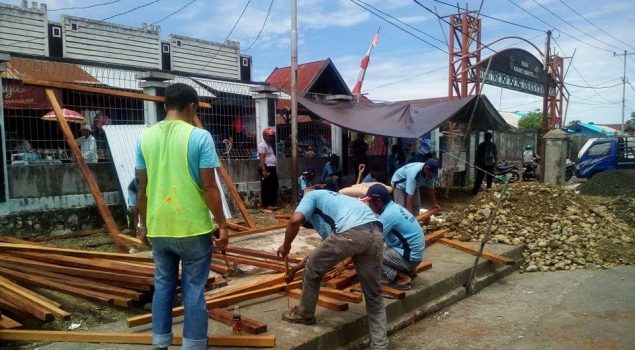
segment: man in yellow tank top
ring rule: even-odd
[[[214,169],[220,165],[210,132],[192,126],[198,104],[198,95],[193,88],[185,84],[177,83],[167,87],[165,91],[165,101],[166,119],[144,131],[137,146],[136,159],[136,174],[138,181],[138,206],[140,217],[138,236],[151,244],[153,257],[156,265],[154,280],[155,288],[152,305],[153,345],[155,349],[167,349],[172,342],[172,308],[178,282],[180,262],[182,271],[180,281],[185,309],[183,333],[183,348],[191,350],[207,349],[207,337],[208,315],[204,297],[204,288],[208,279],[212,250],[211,232],[214,227],[210,209],[220,231],[220,238],[214,242],[221,251],[227,246],[228,234],[219,190],[216,183]]]

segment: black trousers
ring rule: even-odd
[[[479,165],[479,168],[482,168],[483,170],[477,168],[476,177],[472,192],[473,194],[477,194],[482,184],[484,177],[486,177],[487,188],[491,188],[493,180],[494,165],[487,166],[483,166]],[[489,174],[485,174],[484,170],[485,171]]]
[[[270,175],[265,178],[261,180],[261,202],[263,208],[269,207],[273,207],[277,206],[279,186],[279,182],[276,167],[267,166],[267,171]]]

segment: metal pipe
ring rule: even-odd
[[[297,141],[298,137],[297,92],[297,49],[297,0],[291,0],[291,63],[290,67],[291,75],[291,124],[292,172],[291,174],[292,200],[298,197],[298,188],[296,179],[297,179],[299,170],[298,167]]]

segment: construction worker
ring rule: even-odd
[[[219,190],[216,182],[214,169],[220,165],[210,132],[192,126],[198,104],[198,95],[191,86],[177,82],[165,88],[165,119],[144,131],[137,146],[136,172],[138,196],[137,200],[140,217],[137,233],[139,238],[150,243],[155,266],[152,308],[153,349],[167,349],[172,343],[172,312],[179,276],[179,264],[181,268],[181,288],[185,310],[183,332],[183,349],[207,349],[208,313],[204,296],[212,253],[212,238],[210,233],[215,228],[210,213],[210,209],[219,228],[219,239],[213,243],[221,251],[227,246],[228,234]]]
[[[312,181],[315,177],[315,169],[311,168],[306,168],[298,179],[298,203],[304,195],[305,190],[309,189],[313,189],[324,188],[325,184],[319,184],[313,185]]]
[[[325,184],[327,189],[334,191],[338,191],[341,180],[342,171],[339,165],[339,161],[340,157],[335,153],[331,153],[329,157],[329,161],[324,166],[321,173],[320,179],[323,184]]]
[[[390,194],[385,186],[381,184],[376,184],[369,187],[366,196],[363,200],[367,202],[370,208],[378,215],[382,225],[384,240],[387,247],[383,252],[382,280],[391,286],[405,291],[411,288],[412,276],[422,260],[425,244],[423,231],[414,216],[403,207],[392,200]]]
[[[440,208],[437,202],[435,188],[435,184],[438,173],[438,161],[434,158],[430,158],[423,162],[410,163],[403,166],[396,171],[391,180],[395,202],[405,207],[413,216],[417,216],[419,213],[421,202],[419,191],[419,187],[425,188],[433,208]]]
[[[263,140],[258,144],[259,170],[261,178],[261,203],[264,212],[271,212],[277,206],[279,183],[277,172],[277,158],[275,152],[275,130],[272,128],[265,128],[263,131]]]
[[[370,209],[358,199],[327,190],[313,190],[306,193],[296,209],[287,226],[283,244],[278,249],[277,255],[284,257],[288,255],[291,249],[291,245],[304,221],[310,222],[324,241],[305,259],[306,266],[299,306],[285,312],[281,317],[287,322],[311,325],[316,323],[315,312],[321,281],[324,275],[334,267],[348,258],[352,258],[364,293],[372,349],[387,349],[386,317],[380,283],[383,243],[383,239],[379,220]],[[288,274],[287,281],[291,280],[297,271],[303,264],[301,263]]]

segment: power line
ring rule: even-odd
[[[596,25],[577,11],[562,0],[559,0],[562,4],[568,8],[577,15],[596,28],[605,34],[619,42],[633,49],[635,49],[635,47],[624,42],[618,38],[612,35]]]
[[[242,51],[248,51],[258,40],[266,25],[268,18],[269,18],[273,3],[273,0],[271,0],[270,3],[266,16],[260,29],[256,37],[250,45],[244,50]]]
[[[159,23],[172,16],[178,13],[192,4],[198,0],[193,0],[188,3],[184,5],[178,9],[170,13],[158,20],[152,23],[153,25]]]
[[[623,48],[610,44],[602,40],[596,38],[585,32],[576,26],[572,24],[540,3],[536,0],[531,0],[535,3],[552,15],[559,19],[570,26],[586,36],[599,42],[611,47],[622,50]]]
[[[622,85],[622,83],[621,82],[614,85],[606,86],[586,86],[569,83],[565,84],[568,86],[572,86],[577,87],[584,89],[595,89],[599,90],[611,88],[616,87]]]
[[[127,14],[137,10],[141,8],[143,8],[158,2],[161,0],[155,0],[138,6],[126,11],[107,17],[103,19],[101,19],[101,21],[105,21],[113,18]]]
[[[481,11],[480,16],[483,17],[494,20],[504,23],[527,29],[537,31],[542,33],[546,32],[544,30],[509,21],[496,17],[485,14],[484,15]],[[437,0],[432,0],[434,1],[441,4],[454,8],[457,8],[457,6],[443,1]],[[468,10],[464,8],[458,7],[458,9],[463,10],[467,12]]]
[[[435,48],[436,49],[448,54],[447,50],[442,49],[426,40],[407,30],[391,21],[367,7],[359,3],[354,0],[350,0],[351,2],[365,10],[390,24],[395,27],[417,39]]]
[[[441,44],[445,44],[447,43],[443,41],[434,36],[427,33],[401,20],[383,11],[372,5],[367,3],[362,0],[356,0],[363,4],[370,7],[379,12],[404,25],[405,25],[422,34],[428,36],[428,37],[441,43]]]
[[[227,41],[232,34],[238,24],[246,11],[251,1],[252,0],[248,0],[245,5],[241,13],[235,22],[233,26],[229,32],[226,36],[224,42],[223,40],[223,44]],[[220,45],[219,48],[205,66],[197,71],[198,72],[199,72],[207,68],[213,61],[222,49],[224,45]]]
[[[508,0],[509,2],[524,12],[548,26],[550,28],[554,29],[568,37],[572,39],[580,42],[591,47],[608,52],[613,53],[613,51],[608,49],[597,46],[575,37],[560,29],[550,24],[542,19],[511,0]]]
[[[447,69],[447,66],[444,65],[444,66],[436,68],[432,70],[414,75],[401,79],[380,85],[367,90],[365,90],[365,93],[384,87],[396,84],[405,81],[409,80],[426,75],[433,73],[438,71]]]
[[[122,0],[116,0],[108,2],[100,3],[86,6],[80,6],[63,8],[53,9],[49,9],[48,12],[52,12],[70,10],[88,9],[96,7],[108,5],[120,2]]]

